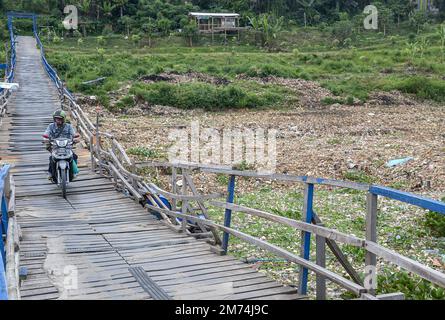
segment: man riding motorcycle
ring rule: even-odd
[[[54,122],[49,125],[45,132],[43,136],[47,139],[52,140],[62,138],[69,139],[77,142],[79,141],[75,139],[79,137],[71,124],[67,123],[67,119],[66,114],[63,110],[58,110],[53,113],[53,118]],[[52,156],[50,156],[49,161],[48,175],[48,179],[53,181],[56,176],[56,165]],[[75,163],[73,167],[73,173],[75,177],[78,172],[77,165],[78,157],[74,152],[73,157]],[[51,145],[47,145],[47,150],[51,152]]]

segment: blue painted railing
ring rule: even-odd
[[[0,170],[0,194],[1,210],[0,229],[0,233],[2,237],[0,240],[0,300],[7,300],[8,297],[7,292],[7,286],[5,273],[6,261],[6,254],[3,241],[3,236],[5,236],[6,238],[8,227],[8,213],[6,197],[4,193],[5,180],[9,177],[10,166],[5,164]]]
[[[319,178],[307,177],[308,176],[274,175],[258,175],[251,172],[239,171],[235,172],[230,170],[226,172],[230,177],[228,189],[229,194],[228,203],[233,203],[234,195],[235,178],[238,176],[269,178],[274,180],[300,182],[305,183],[307,187],[305,199],[304,218],[305,222],[311,223],[314,213],[313,209],[314,197],[314,186],[319,185],[339,187],[367,192],[370,194],[396,200],[445,215],[445,203],[440,201],[420,196],[415,194],[381,186]],[[304,259],[309,260],[310,254],[311,232],[304,232],[302,239],[302,250]],[[300,278],[299,291],[302,295],[307,293],[308,275],[308,270],[302,267]],[[232,210],[226,209],[224,225],[230,229],[231,225]],[[225,253],[227,253],[229,238],[229,234],[224,232],[222,248]],[[205,172],[212,172],[212,169],[206,169]],[[223,173],[223,170],[219,170],[218,173]]]
[[[45,70],[50,78],[54,83],[60,92],[66,95],[73,101],[75,101],[75,99],[71,92],[66,88],[63,85],[63,83],[56,71],[48,62],[46,58],[45,53],[44,47],[38,34],[37,30],[34,31],[34,36],[40,49],[41,55],[41,59]]]
[[[6,78],[6,82],[12,83],[11,82],[13,81],[15,73],[16,59],[16,45],[12,22],[8,18],[8,27],[10,42],[11,52],[10,61],[7,61]],[[3,92],[5,89],[0,88],[0,93],[4,93]]]

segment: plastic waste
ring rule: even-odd
[[[407,158],[394,159],[387,162],[386,165],[388,167],[393,167],[397,166],[402,165],[414,159],[413,157],[405,157]]]

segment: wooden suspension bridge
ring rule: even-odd
[[[339,181],[287,175],[260,175],[254,172],[187,164],[151,163],[137,165],[130,160],[124,149],[112,135],[101,131],[98,124],[91,121],[47,61],[34,22],[34,37],[15,36],[12,18],[33,18],[35,22],[35,15],[9,14],[11,50],[7,81],[20,83],[20,89],[14,93],[4,89],[0,97],[0,156],[5,163],[0,172],[0,194],[2,198],[1,229],[6,241],[1,241],[0,299],[142,299],[146,300],[209,299],[268,299],[291,300],[307,298],[309,270],[316,275],[316,299],[327,299],[326,282],[332,281],[362,299],[402,299],[404,294],[375,295],[374,277],[362,277],[363,270],[355,270],[341,250],[339,244],[346,244],[367,250],[364,266],[376,266],[378,258],[391,263],[445,288],[445,274],[377,244],[377,197],[386,197],[445,214],[445,203],[383,187]],[[84,148],[78,151],[81,173],[69,189],[68,200],[63,199],[58,188],[47,181],[46,173],[49,154],[42,145],[41,135],[52,120],[50,115],[62,105],[69,113],[73,123],[82,136]],[[235,183],[238,176],[305,184],[303,220],[299,221],[234,204]],[[366,239],[361,239],[323,226],[312,205],[316,184],[367,191]],[[294,286],[285,286],[267,277],[247,264],[227,254],[229,236],[238,238],[299,266],[299,283]],[[281,224],[301,232],[301,253],[293,253],[231,227],[231,215],[240,212]],[[194,171],[229,175],[227,202],[217,201],[221,194],[200,195],[191,176]],[[137,167],[168,167],[171,171],[171,190],[166,191],[137,174]],[[326,252],[330,249],[349,277],[326,270]],[[209,205],[225,210],[224,225],[218,224],[209,219],[207,212]],[[309,261],[311,235],[315,236],[316,261]],[[182,187],[178,188],[178,180],[182,180]]]

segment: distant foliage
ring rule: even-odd
[[[334,0],[318,0],[310,1],[280,0],[262,1],[240,0],[198,0],[186,1],[140,0],[77,0],[72,3],[78,7],[80,15],[80,29],[83,34],[89,33],[100,34],[105,30],[108,35],[110,27],[113,33],[124,33],[128,36],[139,32],[141,28],[153,30],[152,26],[145,28],[150,19],[155,32],[164,35],[177,31],[183,27],[181,21],[188,18],[188,13],[192,11],[231,12],[241,13],[241,24],[256,27],[249,17],[283,17],[283,23],[281,27],[290,28],[297,26],[319,26],[324,29],[327,25],[331,25],[337,21],[349,20],[354,22],[352,27],[358,30],[364,7],[371,3],[367,0],[342,1]],[[424,12],[414,11],[415,1],[399,0],[384,1],[382,0],[370,1],[379,7],[380,17],[380,30],[386,34],[388,27],[407,20],[416,32],[420,31],[431,17],[442,22],[445,9],[444,1],[437,1],[441,14],[433,17]],[[64,0],[34,0],[30,1],[2,0],[0,4],[0,8],[3,12],[10,11],[18,11],[35,12],[41,15],[42,25],[51,26],[62,33],[63,29],[61,22],[64,16],[63,9],[68,2]],[[266,35],[265,43],[273,38],[273,33],[263,30]],[[273,23],[270,30],[273,31],[277,25]],[[341,41],[351,36],[345,36]]]

